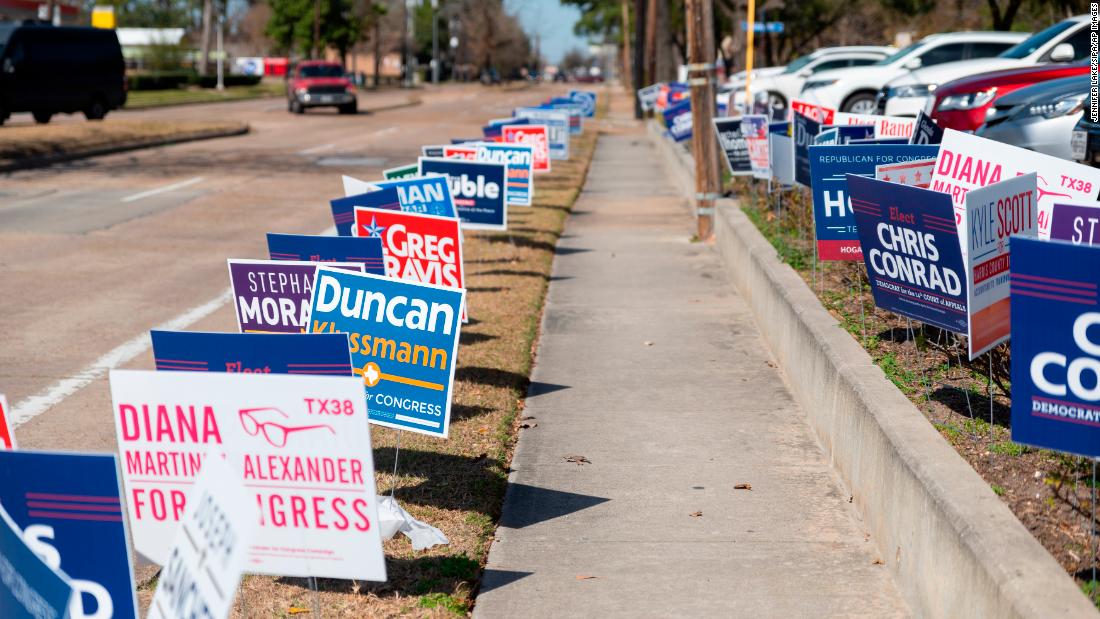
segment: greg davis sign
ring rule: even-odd
[[[876,180],[855,175],[847,175],[847,182],[866,267],[876,306],[895,313],[958,333],[966,333],[968,317],[964,265],[954,224],[950,196],[929,190]]]
[[[259,574],[386,580],[379,532],[369,428],[361,380],[354,377],[206,372],[163,372],[112,370],[110,377],[117,441],[122,460],[126,503],[136,551],[159,565],[166,565],[194,484],[207,454],[224,454],[248,492],[248,500],[260,509],[259,527],[248,550],[248,571]],[[295,338],[304,336],[282,335],[271,337]]]
[[[454,288],[464,288],[461,233],[457,219],[369,209],[356,209],[356,233],[362,236],[374,236],[382,239],[386,264],[386,276],[393,278],[439,285]]]
[[[1013,239],[1011,272],[1012,441],[1096,458],[1100,456],[1100,279],[1100,248],[1054,241],[1046,242],[1021,237]]]
[[[454,371],[465,291],[426,284],[326,269],[319,269],[312,305],[312,332],[347,332],[354,371],[361,376],[360,389],[364,389],[372,423],[445,438],[448,433]]]
[[[248,260],[230,259],[228,263],[239,332],[248,333],[306,333],[309,322],[309,308],[316,268],[319,263],[299,261]],[[334,263],[327,265],[363,273],[363,263]]]
[[[490,163],[440,158],[420,158],[419,162],[421,174],[442,174],[448,177],[458,216],[461,220],[464,228],[502,230],[507,230],[507,203],[505,195],[508,172],[507,164]]]

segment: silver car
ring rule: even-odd
[[[1072,138],[1074,128],[1082,116],[1090,82],[1088,74],[1044,82],[1018,90],[1001,97],[987,113],[986,122],[975,132],[979,136],[1069,160],[1081,158],[1082,154],[1073,151]]]

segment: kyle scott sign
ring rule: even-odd
[[[1100,457],[1100,277],[1100,248],[1054,241],[1044,242],[1020,237],[1013,240],[1011,265],[1012,393],[1011,427],[1013,441],[1090,457]]]
[[[437,158],[420,158],[419,162],[421,175],[440,174],[447,175],[451,188],[458,216],[465,228],[503,230],[507,229],[507,203],[505,195],[509,167],[505,164],[489,163]]]
[[[378,523],[370,436],[361,381],[355,377],[112,370],[110,380],[118,445],[124,465],[123,476],[135,550],[163,567],[170,558],[171,544],[188,504],[189,493],[208,453],[224,455],[247,489],[249,502],[260,507],[260,524],[249,550],[248,572],[275,575],[375,580],[386,580]]]
[[[270,374],[274,373],[352,376],[346,336],[339,334],[254,334],[162,331],[153,330],[151,334],[155,364],[158,371],[183,371]]]
[[[362,263],[366,272],[383,275],[385,271],[381,242],[377,239],[353,237],[336,237],[267,233],[269,253],[272,260],[323,262],[349,262]]]
[[[297,261],[274,261],[229,259],[228,264],[239,331],[246,333],[306,333],[309,322],[309,305],[317,263]],[[362,272],[363,263],[327,263],[331,266]]]
[[[848,174],[847,180],[864,259],[876,306],[957,333],[966,333],[967,324],[966,277],[949,196],[938,192]]]
[[[814,218],[819,260],[861,260],[859,240],[861,236],[856,231],[851,202],[848,197],[847,174],[854,174],[873,178],[878,165],[935,157],[937,146],[895,145],[835,145],[831,146],[810,146],[809,151]]]
[[[354,372],[361,376],[359,402],[364,401],[362,394],[364,384],[371,423],[445,438],[448,432],[454,370],[465,291],[368,275],[320,268],[314,292],[312,322],[312,332],[343,332],[348,334]]]

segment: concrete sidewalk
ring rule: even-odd
[[[764,617],[907,616],[909,612],[814,439],[741,298],[725,278],[713,247],[691,242],[692,220],[687,206],[657,162],[646,134],[640,128],[601,137],[586,184],[559,244],[526,411],[531,428],[523,429],[513,462],[509,489],[475,610],[477,617],[678,616]]]

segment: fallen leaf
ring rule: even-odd
[[[527,421],[536,419],[536,417],[532,416],[525,416],[521,418],[521,421]]]
[[[734,486],[734,489],[743,490],[752,490],[752,487],[751,483],[739,483]]]
[[[293,615],[309,613],[311,612],[310,609],[301,607],[291,606],[289,609],[289,614]]]
[[[575,580],[584,580],[595,579],[599,578],[597,576],[589,575],[577,575]]]
[[[876,559],[871,563],[874,565],[883,565],[884,563],[884,561],[880,559]]]
[[[520,427],[524,429],[528,429],[531,428],[536,427],[539,425],[536,423],[525,423],[520,425]]]
[[[572,463],[575,463],[579,465],[589,464],[592,462],[585,457],[581,455],[570,455],[565,457],[565,461]]]
[[[703,515],[702,511],[697,511],[690,514],[689,515],[689,516],[694,517],[700,517]]]
[[[650,347],[654,345],[654,342],[650,341],[645,341],[644,344],[645,346]]]

